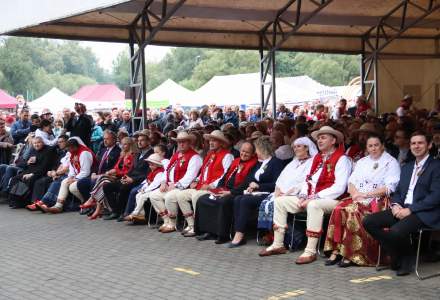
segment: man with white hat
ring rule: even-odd
[[[215,130],[210,134],[204,134],[204,138],[209,141],[209,145],[210,149],[203,162],[199,176],[191,183],[190,188],[179,192],[176,196],[178,204],[187,222],[187,226],[182,233],[185,237],[195,236],[194,227],[194,211],[196,207],[197,200],[203,195],[208,194],[210,189],[216,188],[220,180],[228,170],[234,158],[228,149],[229,141],[225,136],[221,130]]]
[[[178,148],[174,155],[172,156],[166,169],[164,178],[159,189],[151,192],[149,197],[152,205],[155,210],[163,219],[164,223],[159,229],[160,232],[167,233],[175,231],[176,219],[178,211],[177,196],[181,190],[186,189],[194,180],[197,176],[202,165],[202,159],[198,153],[192,148],[192,144],[195,140],[195,136],[183,131],[178,133],[177,137],[173,139],[178,143]]]
[[[313,159],[312,163],[298,196],[280,197],[275,200],[274,221],[274,230],[281,229],[282,233],[285,232],[287,217],[288,213],[296,213],[307,210],[307,229],[306,233],[308,240],[304,253],[296,260],[296,264],[305,264],[310,263],[316,260],[316,249],[318,245],[319,236],[322,234],[322,226],[324,214],[330,214],[339,202],[338,200],[346,191],[348,179],[352,169],[351,161],[344,153],[343,148],[338,146],[344,144],[344,138],[342,133],[329,126],[323,126],[322,128],[312,133],[312,137],[317,141],[319,152]],[[266,256],[285,253],[284,247],[272,248],[259,255]]]

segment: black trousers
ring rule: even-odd
[[[233,205],[234,195],[230,195],[222,197],[215,197],[215,199],[210,198],[211,195],[204,195],[199,198],[196,205],[195,220],[195,229],[197,234],[208,233],[214,234],[223,239],[229,239],[233,220]]]
[[[38,200],[41,200],[48,189],[50,185],[53,181],[51,177],[45,176],[36,180],[33,189],[32,194],[31,201],[34,202]]]
[[[393,216],[391,210],[388,210],[368,215],[363,220],[363,225],[366,230],[374,239],[378,240],[380,244],[387,252],[393,256],[408,256],[412,254],[412,251],[410,241],[410,234],[416,232],[425,225],[423,223],[415,214],[412,214],[403,219],[399,220]]]
[[[137,183],[127,184],[123,184],[119,182],[114,182],[105,184],[103,188],[104,194],[109,204],[112,209],[113,213],[122,214],[125,209],[131,189],[137,185]]]
[[[267,197],[266,193],[265,195],[246,195],[236,196],[233,203],[234,209],[234,227],[236,232],[240,232],[244,233],[246,229],[248,223],[251,218],[252,213],[256,214],[261,203]],[[256,229],[256,223],[255,226]]]

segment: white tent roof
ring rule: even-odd
[[[76,101],[73,98],[54,87],[49,91],[45,94],[38,98],[33,101],[29,102],[32,111],[36,111],[41,112],[44,108],[48,108],[54,113],[61,111],[65,108],[73,109]]]
[[[215,76],[204,85],[194,92],[194,100],[193,105],[201,106],[201,105],[214,103],[217,105],[230,105],[245,104],[247,105],[260,104],[260,91],[259,87],[260,81],[260,73],[250,73],[248,74],[243,74],[219,76]],[[276,90],[277,102],[292,104],[293,103],[299,103],[316,99],[316,95],[304,88],[291,85],[285,80],[279,80],[282,78],[277,78],[276,83]],[[267,80],[271,80],[269,74]]]
[[[148,93],[146,94],[147,101],[155,102],[164,101],[169,101],[170,105],[192,106],[196,106],[191,102],[193,102],[194,92],[191,91],[183,87],[172,80],[168,79]]]

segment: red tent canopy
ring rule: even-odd
[[[18,102],[15,98],[11,96],[6,92],[5,91],[0,89],[0,109],[8,109],[15,108],[18,103]]]
[[[125,93],[119,89],[116,85],[112,84],[97,84],[95,85],[87,85],[80,88],[76,93],[72,95],[72,98],[85,102],[104,102],[125,101]]]

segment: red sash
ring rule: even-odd
[[[243,183],[246,178],[250,172],[252,168],[256,165],[258,161],[256,155],[249,160],[244,162],[239,158],[236,158],[232,163],[226,175],[225,182],[225,186],[227,186],[230,180],[235,173],[235,178],[233,186],[237,187],[242,183]]]

